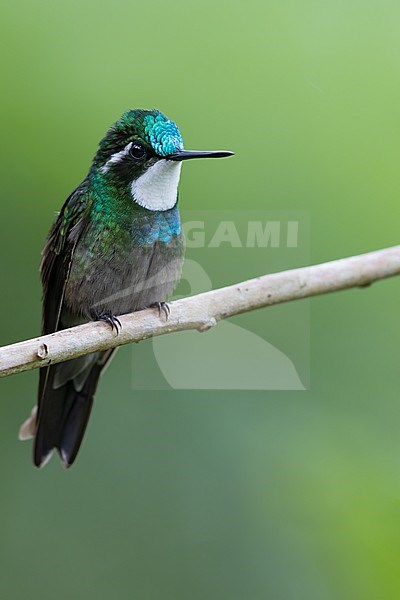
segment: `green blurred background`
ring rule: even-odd
[[[2,598],[184,600],[262,600],[398,599],[400,538],[399,280],[393,279],[368,288],[314,299],[311,303],[311,391],[295,392],[133,391],[131,383],[131,348],[122,349],[102,381],[82,451],[74,468],[66,473],[55,459],[41,472],[31,466],[29,445],[17,442],[17,429],[35,401],[37,373],[19,375],[1,381],[0,426],[0,594]],[[105,129],[128,107],[157,107],[177,121],[188,147],[233,149],[237,157],[214,164],[206,162],[184,169],[180,200],[190,209],[303,210],[311,215],[311,261],[315,263],[398,243],[400,182],[400,5],[394,1],[236,1],[165,1],[18,1],[2,5],[1,34],[2,91],[1,96],[1,344],[38,335],[41,292],[37,270],[41,248],[56,209],[85,174],[96,146]],[[269,311],[277,321],[284,314],[278,306]]]

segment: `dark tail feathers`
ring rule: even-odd
[[[39,386],[39,405],[33,455],[34,464],[39,467],[45,465],[51,457],[53,449],[57,450],[65,466],[70,467],[73,463],[79,450],[88,422],[99,377],[106,364],[111,357],[113,350],[90,355],[90,362],[86,356],[41,370]]]

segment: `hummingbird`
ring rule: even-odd
[[[42,334],[47,334],[92,320],[103,320],[118,333],[121,325],[117,316],[154,306],[168,318],[169,308],[166,302],[180,278],[184,254],[184,243],[178,207],[178,188],[182,162],[190,159],[227,157],[234,153],[227,151],[205,151],[185,150],[181,134],[175,123],[158,110],[133,109],[126,112],[114,123],[100,142],[87,176],[66,200],[54,223],[42,253],[40,269],[43,291]],[[20,430],[20,439],[34,438],[33,461],[37,468],[47,463],[56,448],[65,468],[72,465],[80,448],[91,411],[99,376],[111,358],[114,350],[104,350],[40,369],[37,406]]]

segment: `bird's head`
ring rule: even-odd
[[[182,137],[175,123],[157,110],[148,110],[136,109],[125,112],[121,117],[110,129],[101,141],[93,162],[93,169],[105,179],[120,187],[126,187],[136,203],[149,210],[168,210],[176,204],[181,165],[183,160],[198,158],[215,158],[229,156],[234,153],[227,151],[192,151],[184,150]]]

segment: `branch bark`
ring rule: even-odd
[[[266,275],[233,285],[175,301],[170,304],[171,313],[168,322],[152,308],[119,317],[123,328],[118,335],[104,322],[92,322],[79,326],[0,348],[0,376],[2,377],[64,361],[99,350],[103,350],[173,332],[194,329],[205,331],[217,324],[219,320],[245,312],[276,304],[360,286],[366,286],[376,281],[400,274],[400,245],[389,248],[322,264]]]

